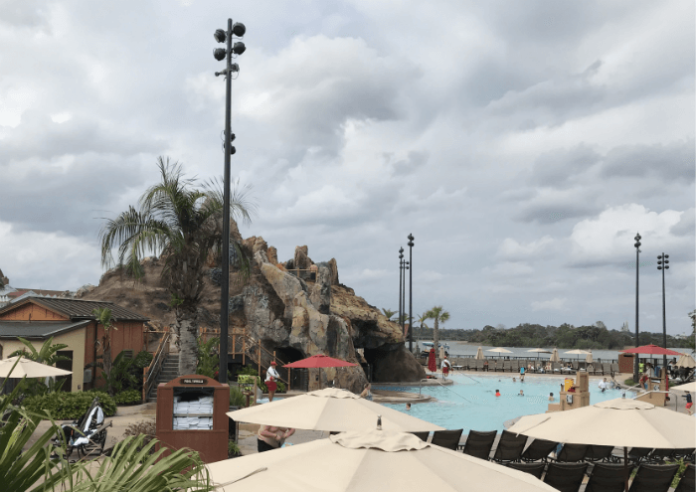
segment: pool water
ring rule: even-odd
[[[554,393],[555,403],[559,403],[559,392],[565,377],[541,377],[527,376],[523,384],[516,375],[517,382],[512,383],[512,375],[508,375],[473,376],[458,374],[450,375],[455,384],[446,386],[423,386],[421,392],[437,399],[433,402],[413,404],[410,411],[406,410],[405,404],[385,404],[387,406],[448,429],[456,429],[463,428],[465,434],[472,430],[480,431],[503,430],[506,421],[525,415],[544,413],[548,408],[550,392]],[[607,389],[603,394],[598,387],[599,379],[590,378],[590,404],[622,397],[622,391]],[[400,391],[419,393],[422,388],[399,386]],[[396,388],[390,387],[380,387],[376,383],[373,388],[387,390]],[[501,397],[495,397],[495,389],[500,389]],[[525,396],[517,396],[522,389]]]

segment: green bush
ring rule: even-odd
[[[241,450],[236,442],[232,440],[231,439],[228,443],[228,458],[232,458],[235,457],[240,456],[242,455]]]
[[[230,406],[245,407],[246,405],[246,398],[238,386],[230,386]]]
[[[93,399],[98,395],[102,407],[106,416],[111,416],[115,415],[117,408],[116,401],[106,393],[99,391],[88,391],[84,392],[67,393],[61,392],[28,397],[24,401],[25,408],[30,412],[45,414],[44,411],[48,411],[53,418],[59,420],[67,420],[76,419],[82,416],[88,409]]]
[[[115,402],[120,405],[137,404],[142,403],[142,392],[135,390],[128,390],[117,393],[114,397]]]

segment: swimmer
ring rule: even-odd
[[[520,390],[518,397],[519,396],[524,396],[523,390]]]
[[[516,382],[516,378],[514,376],[512,379],[513,383]]]
[[[496,397],[500,397],[501,395],[498,389],[495,390],[495,395]]]
[[[555,399],[553,393],[554,392],[551,392],[548,399],[550,401],[554,401]]]
[[[409,411],[411,410],[411,403],[406,403],[406,410]]]

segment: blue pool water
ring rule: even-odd
[[[541,413],[547,410],[549,402],[549,393],[553,392],[557,404],[563,377],[538,377],[528,376],[524,383],[512,381],[512,375],[470,376],[455,373],[451,378],[455,384],[448,386],[427,386],[422,388],[422,393],[437,398],[435,402],[413,404],[409,414],[448,429],[463,428],[466,434],[469,430],[486,431],[504,429],[504,422],[520,416]],[[599,379],[590,378],[590,404],[622,397],[622,391],[608,389],[603,394],[597,386]],[[385,404],[406,414],[405,404]],[[420,387],[399,387],[398,390],[419,393]],[[375,383],[374,389],[396,389],[393,387],[381,387]],[[500,389],[501,397],[495,397],[495,389]],[[525,396],[517,396],[520,390],[524,391]]]

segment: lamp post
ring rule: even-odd
[[[641,242],[640,241],[641,237],[638,232],[634,239],[636,241],[634,245],[636,249],[636,292],[635,335],[635,342],[637,348],[639,345],[639,258]],[[634,384],[637,384],[639,379],[639,354],[636,354],[634,365]]]
[[[663,311],[663,344],[665,349],[667,349],[666,332],[666,310],[665,287],[665,270],[669,268],[669,255],[665,255],[664,252],[658,257],[658,264],[657,269],[662,271],[662,289]],[[667,358],[666,353],[663,357],[663,367],[666,372],[667,366]]]
[[[409,342],[409,352],[413,353],[412,352],[413,331],[412,320],[412,249],[414,245],[414,236],[411,234],[408,235],[409,243],[408,241],[409,251],[409,260],[410,264],[409,275],[409,330],[408,336]]]
[[[237,151],[231,144],[235,137],[231,132],[231,89],[232,73],[239,73],[239,66],[231,61],[233,55],[241,55],[246,49],[243,42],[232,43],[234,37],[240,38],[244,36],[246,30],[244,25],[240,23],[233,23],[232,19],[228,19],[227,31],[220,29],[216,30],[214,34],[215,40],[220,43],[226,43],[226,48],[216,48],[213,52],[214,58],[219,61],[226,60],[226,67],[222,72],[215,72],[215,76],[224,75],[226,79],[225,132],[224,152],[225,156],[224,165],[223,227],[222,238],[223,245],[222,252],[221,307],[220,332],[220,350],[218,379],[220,383],[227,383],[228,328],[229,318],[229,288],[230,246],[230,156]]]
[[[403,283],[404,287],[402,293],[402,303],[404,313],[401,320],[401,325],[402,333],[405,337],[406,312],[405,314],[405,295],[406,289],[405,285],[406,277],[406,270],[410,270],[409,261],[404,261]]]
[[[403,271],[404,263],[403,247],[401,247],[399,251],[399,281],[398,316],[397,322],[400,326],[404,308],[402,302],[404,283]]]

